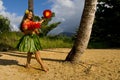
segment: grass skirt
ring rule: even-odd
[[[35,34],[31,34],[33,35],[24,35],[20,40],[17,46],[18,50],[24,52],[34,52],[42,49],[41,46],[39,38],[39,36]]]

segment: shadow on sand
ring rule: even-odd
[[[25,67],[25,65],[18,64],[18,61],[16,60],[12,60],[4,59],[0,59],[0,65],[6,66],[9,65],[17,65],[23,67]]]
[[[24,58],[27,58],[27,54],[26,53],[22,53],[17,51],[18,52],[14,51],[11,51],[7,52],[3,52],[1,53],[6,55],[18,57]],[[42,58],[43,60],[50,61],[63,62],[64,62],[64,60],[56,59],[46,58]],[[35,59],[35,57],[32,57],[32,59]],[[34,55],[34,54],[33,53],[33,55]]]
[[[0,65],[6,65],[4,66],[9,65],[17,65],[18,63],[18,61],[14,60],[1,59],[0,60]]]

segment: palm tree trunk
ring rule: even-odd
[[[33,0],[28,0],[28,9],[32,11],[33,11]]]
[[[81,56],[84,52],[86,48],[87,48],[91,33],[92,29],[92,27],[94,20],[96,8],[97,0],[85,0],[85,4],[82,17],[79,27],[77,34],[77,37],[71,50],[66,58],[66,61],[79,62],[80,62],[80,58]]]

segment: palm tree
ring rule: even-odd
[[[33,11],[33,0],[28,0],[28,9]]]
[[[96,8],[97,0],[85,0],[85,4],[82,17],[79,27],[77,34],[77,37],[71,50],[66,58],[66,61],[71,61],[75,63],[78,62],[80,62],[81,53],[82,55],[87,47],[90,37],[92,29],[92,27],[94,20]]]

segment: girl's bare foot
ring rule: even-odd
[[[25,67],[26,68],[31,68],[31,65],[30,64],[26,64]]]
[[[49,68],[45,67],[40,67],[44,70],[42,71],[48,72],[49,70]]]

